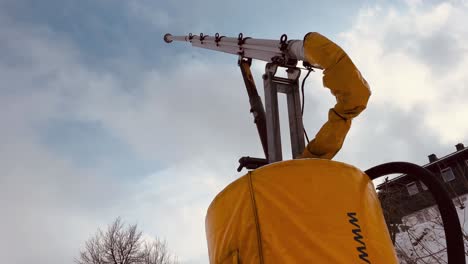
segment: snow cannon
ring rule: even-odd
[[[265,156],[261,158],[246,156],[239,159],[238,172],[245,168],[250,171],[230,184],[216,196],[208,209],[206,217],[206,232],[210,264],[271,264],[316,263],[345,264],[354,263],[397,264],[398,260],[372,180],[389,174],[400,173],[407,174],[424,183],[432,193],[441,213],[446,235],[448,264],[465,264],[464,246],[460,224],[455,207],[447,192],[432,173],[421,167],[410,163],[396,162],[379,165],[364,172],[351,165],[331,160],[342,147],[352,121],[366,108],[370,95],[369,85],[346,53],[335,43],[317,32],[307,33],[303,40],[289,40],[284,33],[279,40],[259,39],[244,37],[242,33],[237,37],[199,35],[175,36],[167,33],[164,37],[165,42],[183,41],[188,42],[193,46],[236,55],[249,98],[250,107]],[[336,105],[328,111],[328,121],[320,128],[313,139],[309,140],[303,124],[304,102],[304,82],[311,72],[316,70],[323,70],[323,84],[336,98]],[[278,103],[278,93],[286,94],[292,159],[283,161]],[[263,76],[265,108],[258,93],[250,67],[254,59],[267,62]],[[308,71],[300,88],[299,81],[303,69]],[[286,77],[277,76],[277,71],[281,68],[286,69]],[[299,61],[303,62],[303,68],[298,66]]]
[[[343,163],[322,159],[297,159],[271,164],[250,172],[227,186],[214,200],[210,206],[206,218],[206,231],[209,251],[210,263],[228,264],[243,263],[398,263],[376,192],[370,178],[357,168]]]
[[[449,264],[465,264],[463,239],[455,207],[445,189],[428,170],[414,164],[402,162],[389,163],[377,166],[364,172],[348,164],[324,159],[296,159],[270,164],[249,172],[229,185],[217,195],[209,207],[206,218],[206,233],[211,264],[265,263],[329,263],[338,264],[359,263],[394,264],[399,263],[387,228],[379,200],[373,184],[372,180],[392,173],[406,173],[422,181],[433,194],[441,213],[446,235]]]

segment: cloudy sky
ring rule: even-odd
[[[242,175],[235,172],[238,158],[245,155],[261,156],[262,151],[249,110],[247,97],[235,56],[194,49],[183,43],[166,44],[161,40],[164,33],[183,34],[205,32],[236,36],[241,31],[246,36],[277,39],[284,32],[291,38],[301,39],[308,31],[318,31],[340,44],[352,58],[370,84],[373,93],[367,110],[354,121],[352,129],[337,160],[352,164],[364,170],[379,163],[401,160],[424,164],[430,152],[441,156],[452,153],[457,142],[468,144],[468,86],[468,1],[344,1],[284,1],[276,4],[270,1],[160,0],[50,0],[44,1],[0,0],[0,253],[4,263],[72,263],[86,239],[99,227],[104,226],[118,216],[130,223],[137,223],[146,235],[163,237],[184,264],[207,263],[207,252],[204,232],[204,217],[208,204],[225,185]],[[321,85],[321,72],[316,72],[307,80],[305,126],[312,136],[327,118],[327,110],[334,105],[334,98]],[[259,87],[264,64],[256,62],[253,66]]]

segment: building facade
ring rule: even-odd
[[[385,216],[387,222],[390,228],[401,225],[405,216],[411,215],[415,215],[423,217],[423,214],[414,214],[417,212],[435,205],[435,201],[425,185],[411,176],[405,174],[392,179],[388,180],[377,186],[379,196]],[[443,157],[439,158],[434,154],[428,155],[429,163],[422,166],[434,174],[440,183],[444,185],[452,198],[456,206],[462,209],[466,206],[466,194],[468,194],[468,150],[462,143],[456,145],[455,152]],[[419,219],[420,223],[425,219]]]

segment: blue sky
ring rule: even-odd
[[[331,4],[308,2],[284,3],[272,4],[268,1],[257,1],[253,3],[208,1],[195,2],[189,1],[109,1],[105,0],[97,1],[86,0],[78,2],[69,0],[61,1],[56,0],[43,2],[31,1],[8,1],[4,4],[6,13],[20,23],[46,27],[77,46],[89,65],[100,66],[121,57],[128,56],[137,57],[139,65],[146,62],[152,67],[159,67],[182,49],[176,47],[169,49],[160,41],[161,35],[170,31],[178,34],[219,31],[226,35],[235,35],[240,32],[250,35],[259,35],[270,38],[277,37],[286,32],[298,38],[303,36],[303,29],[312,26],[318,30],[330,34],[334,34],[351,22],[352,16],[366,2],[348,1],[341,1]],[[290,25],[294,20],[298,23],[292,31]],[[265,14],[259,15],[260,10],[265,10]]]
[[[441,156],[451,153],[458,142],[468,143],[468,126],[465,121],[467,113],[468,77],[465,73],[468,63],[466,16],[468,10],[467,1],[286,1],[282,3],[267,1],[170,1],[52,0],[44,1],[0,0],[0,136],[0,206],[5,216],[0,221],[0,253],[9,263],[71,263],[86,239],[99,227],[104,226],[118,216],[131,223],[138,223],[146,235],[166,238],[170,247],[183,263],[208,263],[204,232],[204,215],[211,200],[227,184],[242,175],[235,172],[239,156],[261,156],[261,148],[249,110],[247,98],[235,57],[192,48],[184,43],[165,44],[162,39],[163,34],[216,33],[235,36],[242,31],[246,37],[277,38],[285,32],[292,38],[302,38],[308,31],[318,31],[340,44],[348,53],[369,82],[373,93],[367,110],[354,121],[352,129],[337,159],[357,166],[362,169],[388,161],[402,160],[424,164],[430,152]],[[321,73],[314,73],[307,82],[305,124],[311,136],[319,129],[334,101],[328,90],[321,88]],[[253,70],[259,86],[264,64],[254,63]]]

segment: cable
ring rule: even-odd
[[[308,72],[302,82],[301,91],[302,96],[301,111],[301,116],[303,117],[305,102],[305,98],[304,85],[306,80],[310,74],[313,70],[312,68],[308,67],[307,66]],[[306,131],[304,127],[304,123],[302,120],[303,124],[303,129],[305,137],[306,137],[307,143],[309,142],[309,138]]]
[[[390,174],[401,173],[409,175],[423,182],[427,186],[438,206],[443,223],[446,239],[448,263],[451,264],[465,264],[465,257],[463,236],[460,223],[456,209],[448,193],[442,184],[440,184],[434,175],[428,170],[412,163],[402,162],[393,162],[379,165],[365,171],[371,180]]]

